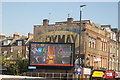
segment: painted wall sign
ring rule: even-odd
[[[36,42],[44,42],[57,43],[75,43],[75,54],[79,54],[79,50],[78,52],[79,48],[80,45],[81,47],[81,53],[83,53],[84,49],[83,45],[86,45],[84,44],[84,40],[83,38],[82,40],[83,36],[80,41],[81,41],[81,43],[79,46],[79,33],[74,32],[70,31],[52,31],[48,32],[40,34],[35,34],[36,39],[35,37],[34,40]],[[37,33],[40,31],[35,32]]]
[[[79,34],[74,32],[66,31],[50,31],[52,32],[47,32],[43,34],[39,35],[38,36],[35,40],[35,41],[42,42],[47,42],[60,43],[75,43],[75,46],[78,47],[79,46],[78,41],[79,43]],[[82,43],[82,42],[81,41],[81,43]]]

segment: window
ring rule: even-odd
[[[107,61],[107,58],[104,58],[104,68],[107,68],[107,63],[106,65]]]
[[[22,53],[22,50],[18,50],[18,53]]]
[[[22,42],[24,41],[18,41],[18,46],[22,46]]]
[[[4,46],[9,45],[11,41],[12,40],[4,40],[3,43]]]
[[[114,68],[114,59],[112,59],[112,71]]]
[[[29,47],[26,46],[26,51],[29,51]]]
[[[94,57],[94,64],[93,62],[94,67],[99,67],[98,63],[98,59],[95,55]]]
[[[8,52],[6,51],[4,51],[3,56],[7,56]]]
[[[14,50],[13,46],[12,48],[11,46],[11,52],[15,51]]]
[[[110,60],[111,61],[112,61],[111,57]]]
[[[93,60],[94,62],[93,56],[92,54],[90,57],[90,66],[93,66]]]
[[[112,58],[110,58],[109,65],[109,69],[112,69]]]
[[[0,56],[2,56],[2,51],[0,49]]]
[[[89,44],[88,42],[88,47],[90,48],[94,48],[95,50],[96,46],[96,40],[92,38],[89,37],[88,40]]]
[[[66,29],[66,31],[69,31],[69,29]]]
[[[107,42],[103,41],[101,41],[102,48],[102,52],[103,51],[107,52]]]
[[[118,53],[118,49],[117,52],[117,56],[119,56]]]
[[[18,57],[22,57],[22,50],[18,50],[17,58]]]
[[[91,48],[91,42],[89,42],[88,45],[89,48]]]
[[[101,68],[102,66],[102,57],[100,57],[101,61],[99,61],[99,64]]]
[[[28,55],[26,53],[26,59],[28,59]]]

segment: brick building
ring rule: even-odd
[[[0,41],[2,45],[1,46],[1,51],[3,63],[6,65],[10,63],[15,63],[17,59],[20,59],[18,58],[23,59],[28,59],[29,52],[28,48],[29,46],[29,42],[32,42],[33,38],[33,35],[30,33],[28,33],[28,37],[25,35],[20,36],[18,32],[17,34],[16,32],[11,36],[7,37],[4,39],[3,39]]]
[[[88,67],[92,69],[97,69],[107,70],[108,68],[108,62],[109,46],[109,42],[110,32],[105,29],[102,29],[100,25],[92,23],[90,20],[84,20],[80,23],[82,23],[82,30],[81,35],[82,37],[80,41],[81,41],[80,47],[81,49],[80,54],[84,54],[85,56],[84,62],[85,66],[83,67]],[[67,21],[61,22],[57,22],[53,25],[51,25],[49,24],[49,20],[45,19],[43,21],[43,25],[34,25],[34,42],[48,42],[55,43],[53,42],[62,43],[75,43],[75,55],[78,55],[79,53],[79,35],[80,21],[73,21],[73,18],[68,18]],[[106,26],[108,25],[104,25],[102,26]]]
[[[116,62],[117,66],[116,64],[116,70],[114,70],[119,72],[120,70],[120,30],[116,28],[112,28],[114,29],[110,29],[116,34],[116,43],[117,47],[116,56]]]

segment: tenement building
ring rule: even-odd
[[[43,25],[34,25],[34,42],[42,42],[59,43],[75,43],[75,55],[82,54],[84,54],[84,67],[88,67],[92,70],[96,69],[99,70],[108,70],[108,65],[109,51],[110,33],[110,32],[103,28],[101,27],[105,26],[109,26],[107,25],[102,25],[96,24],[92,22],[89,20],[82,20],[81,22],[82,26],[81,35],[79,35],[80,33],[80,21],[73,21],[73,18],[67,18],[67,21],[61,22],[56,22],[55,24],[51,25],[50,26],[48,18],[43,20]],[[79,49],[81,50],[79,54]],[[79,36],[81,36],[81,40],[80,38]],[[79,44],[80,42],[80,46]]]

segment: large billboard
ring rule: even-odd
[[[72,43],[53,43],[37,42],[31,42],[30,45],[30,65],[45,66],[73,66],[73,61],[74,61],[73,57],[74,53],[74,44]]]

